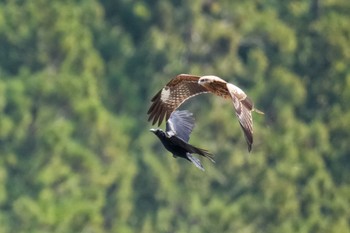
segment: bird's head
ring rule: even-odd
[[[152,129],[154,128],[150,129],[150,131],[156,134],[157,131],[159,131],[159,129]]]
[[[225,81],[218,77],[213,75],[205,75],[207,76],[203,76],[199,78],[198,83],[199,84],[205,86],[203,85],[218,81],[220,82],[224,81],[225,83]]]
[[[150,129],[150,131],[154,133],[155,135],[160,136],[165,133],[160,129],[152,129],[154,128]]]

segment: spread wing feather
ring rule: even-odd
[[[228,83],[227,87],[231,95],[233,104],[235,109],[235,112],[245,136],[246,141],[248,145],[248,151],[251,151],[252,146],[253,142],[253,123],[252,116],[251,112],[253,108],[253,104],[252,102],[241,89],[232,84]]]
[[[242,90],[238,87],[230,83],[228,83],[224,80],[215,76],[204,76],[203,78],[211,80],[204,84],[207,88],[209,90],[213,93],[224,98],[231,98],[233,103],[236,115],[239,121],[241,127],[244,133],[245,138],[248,145],[248,151],[251,151],[252,146],[253,142],[253,123],[251,111],[253,110],[253,103]]]
[[[186,74],[180,74],[172,80],[152,98],[152,104],[147,113],[149,116],[148,121],[152,121],[152,126],[158,122],[158,126],[162,123],[163,119],[168,120],[172,112],[180,106],[183,102],[192,97],[199,94],[203,93],[208,92],[207,88],[203,86],[198,84],[199,76],[190,75]]]
[[[195,120],[193,116],[193,114],[186,110],[182,110],[184,111],[174,111],[171,115],[169,119],[166,124],[166,131],[168,135],[172,135],[174,134],[186,142],[188,142],[190,137],[190,135],[193,129],[195,124]]]

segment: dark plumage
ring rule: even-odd
[[[207,158],[214,162],[213,155],[206,150],[199,148],[195,147],[188,143],[191,133],[194,127],[194,119],[192,113],[185,110],[181,111],[175,111],[171,114],[169,119],[166,124],[166,133],[160,129],[150,129],[160,140],[166,149],[172,153],[175,158],[180,157],[186,159],[194,164],[198,169],[204,170],[204,169],[199,159],[191,155],[194,154],[198,154]]]

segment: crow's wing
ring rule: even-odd
[[[183,111],[174,111],[171,115],[169,119],[166,124],[166,131],[168,135],[175,135],[183,140],[183,141],[188,142],[190,137],[190,135],[193,129],[195,124],[195,120],[193,116],[193,114],[186,110],[181,110]]]
[[[181,74],[174,78],[152,98],[152,103],[147,113],[149,116],[148,121],[152,121],[152,126],[158,121],[158,126],[162,123],[163,119],[168,120],[172,112],[180,106],[183,102],[192,97],[199,94],[203,93],[208,92],[207,88],[203,86],[198,84],[199,76],[192,75],[186,74]]]

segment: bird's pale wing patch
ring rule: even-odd
[[[181,74],[173,79],[162,89],[153,97],[151,101],[153,102],[147,113],[149,116],[148,121],[152,121],[152,124],[156,124],[157,121],[159,126],[164,119],[168,120],[172,112],[180,106],[183,102],[192,97],[199,94],[204,93],[209,91],[206,88],[198,84],[199,76],[190,75],[186,74]]]
[[[193,116],[193,114],[186,110],[181,110],[183,111],[174,111],[171,115],[169,119],[166,124],[166,131],[170,136],[171,132],[172,132],[180,138],[186,142],[188,142],[190,137],[190,135],[193,129],[195,124],[195,120]]]

